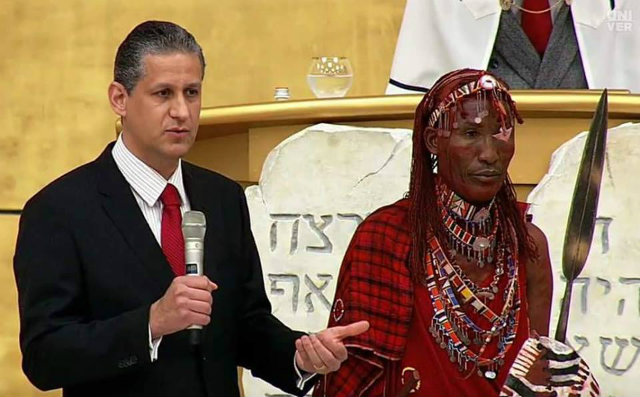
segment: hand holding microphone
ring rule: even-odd
[[[195,344],[199,343],[201,328],[210,322],[212,299],[211,292],[217,289],[217,285],[204,276],[202,268],[204,238],[206,227],[204,213],[197,211],[186,211],[183,217],[182,228],[185,244],[185,253],[186,275],[174,278],[171,284],[163,296],[151,306],[149,322],[153,339],[189,328],[191,343]]]
[[[182,228],[185,245],[185,263],[187,276],[203,276],[203,264],[204,238],[206,230],[206,221],[204,213],[197,211],[188,211],[183,215]],[[189,331],[190,345],[195,346],[200,344],[202,325],[195,323],[188,327]],[[210,313],[210,305],[209,307],[209,315]]]

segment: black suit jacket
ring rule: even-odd
[[[129,186],[113,160],[111,143],[99,158],[59,178],[29,200],[21,216],[14,266],[18,289],[21,326],[20,337],[24,371],[33,384],[41,389],[64,388],[65,396],[124,395],[176,396],[191,395],[227,396],[238,395],[237,364],[250,368],[254,374],[290,393],[299,394],[293,364],[294,340],[302,334],[290,330],[274,317],[265,292],[259,258],[251,230],[245,196],[240,186],[222,175],[182,162],[185,188],[193,210],[204,211],[207,222],[203,272],[220,287],[214,294],[211,323],[203,329],[202,352],[194,353],[189,347],[186,331],[165,336],[160,346],[158,360],[151,363],[148,342],[149,306],[164,294],[174,277],[170,267],[141,212]]]

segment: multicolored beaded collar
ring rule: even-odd
[[[429,239],[429,249],[425,259],[426,282],[434,312],[429,329],[439,346],[447,351],[450,359],[463,372],[473,371],[489,379],[495,379],[504,361],[504,357],[515,340],[520,313],[520,290],[518,284],[518,255],[515,234],[512,225],[501,222],[499,212],[492,204],[483,208],[476,207],[459,197],[438,179],[437,184],[438,204],[448,235],[448,241],[442,242],[433,234]],[[480,288],[465,276],[463,270],[455,264],[457,253],[482,263],[495,263],[495,273],[489,287]],[[498,284],[505,273],[507,278],[504,285],[502,310],[495,312],[485,303],[499,294]],[[491,328],[485,329],[468,316],[464,309],[475,311],[489,323]],[[483,356],[488,345],[497,338],[497,354],[491,358]],[[473,244],[486,238],[489,244]],[[476,352],[469,347],[474,344],[480,347]]]
[[[481,269],[487,263],[493,263],[496,244],[496,237],[500,221],[500,216],[492,201],[487,207],[478,207],[471,204],[460,197],[437,177],[436,185],[437,200],[443,223],[448,235],[448,247],[466,258],[470,261],[474,261]]]

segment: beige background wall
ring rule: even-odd
[[[123,0],[0,0],[0,118],[2,125],[0,136],[0,210],[21,208],[26,200],[44,185],[74,167],[94,158],[114,136],[114,117],[107,104],[106,89],[112,77],[112,62],[118,44],[136,23],[149,19],[171,20],[184,26],[196,36],[203,48],[209,64],[205,80],[203,106],[272,101],[274,86],[289,86],[293,99],[311,98],[312,94],[306,85],[305,74],[311,56],[330,54],[349,56],[354,68],[356,78],[348,96],[377,95],[384,93],[405,1],[399,0]],[[11,268],[18,218],[14,215],[0,215],[0,316],[0,395],[39,395],[21,373],[17,338],[18,328],[15,285]]]

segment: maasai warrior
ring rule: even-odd
[[[520,347],[533,331],[545,336],[548,332],[552,284],[551,269],[546,239],[541,230],[525,219],[526,207],[518,202],[506,170],[514,153],[515,122],[522,122],[504,82],[484,71],[466,69],[449,73],[438,80],[416,109],[410,187],[407,197],[372,213],[357,229],[343,261],[330,320],[331,326],[367,319],[371,325],[370,331],[347,340],[349,357],[337,372],[326,375],[315,388],[315,396],[394,396],[408,393],[412,396],[497,396]],[[542,368],[540,377],[544,379],[546,370]]]

